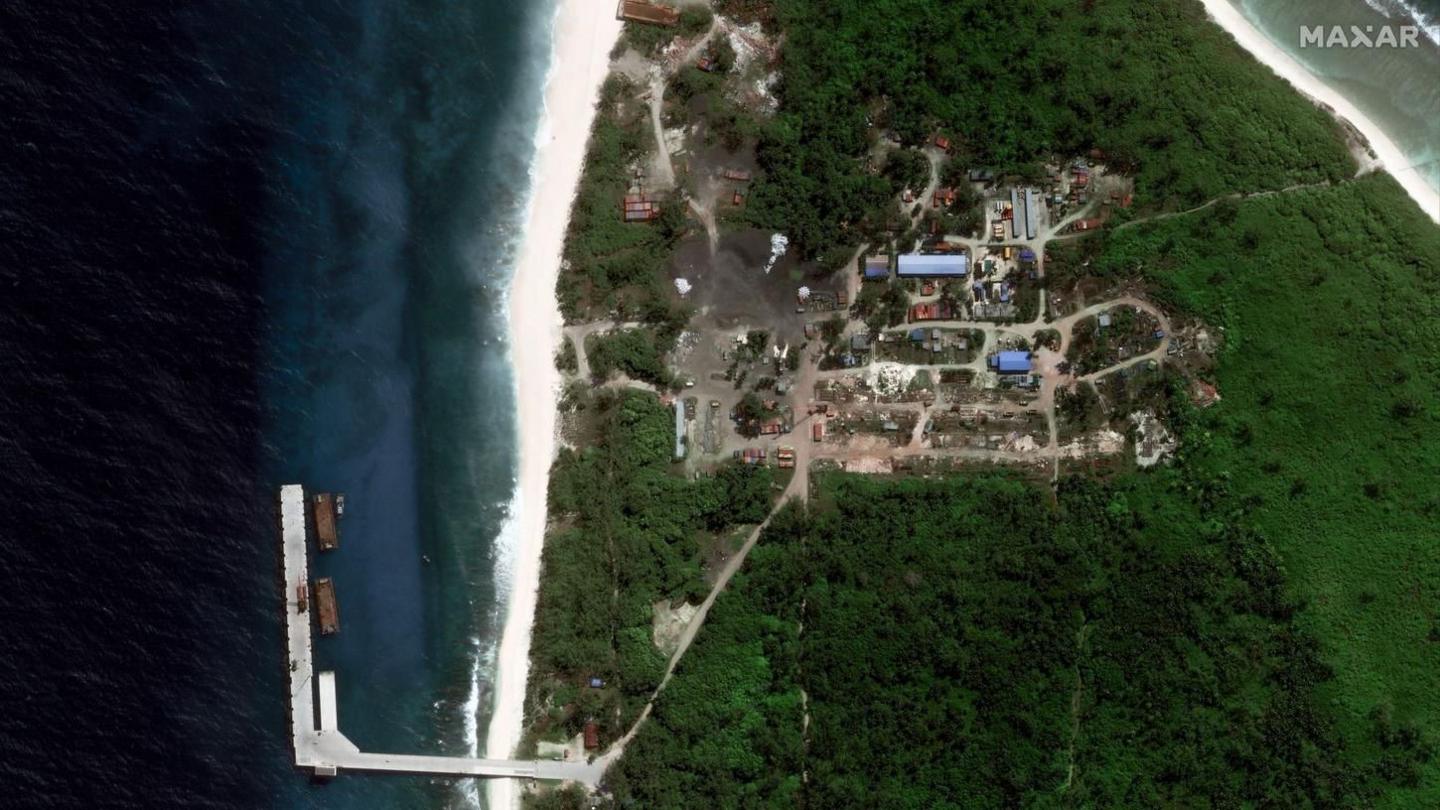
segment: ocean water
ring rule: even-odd
[[[1407,157],[1411,166],[1419,167],[1431,186],[1440,189],[1440,0],[1229,0],[1272,41],[1349,100],[1387,134]],[[1417,47],[1301,47],[1301,27],[1324,26],[1325,32],[1338,25],[1348,32],[1353,25],[1378,37],[1381,29],[1390,26],[1398,38],[1400,26],[1418,26]]]
[[[0,9],[0,551],[0,807],[405,808],[476,805],[474,787],[424,778],[349,776],[316,786],[289,765],[275,511],[276,486],[289,480],[348,494],[340,549],[315,563],[337,583],[342,633],[318,642],[319,661],[338,670],[341,728],[364,749],[460,754],[484,744],[493,651],[503,622],[506,523],[515,470],[514,412],[504,308],[533,153],[554,3],[489,0],[361,0],[325,4],[295,0],[126,4],[12,0]]]

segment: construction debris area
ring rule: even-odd
[[[985,166],[956,166],[960,151],[950,133],[935,132],[921,145],[906,147],[895,133],[875,129],[869,160],[878,172],[899,153],[929,177],[898,192],[891,219],[858,246],[839,246],[822,260],[792,251],[787,235],[755,229],[740,214],[765,178],[751,139],[714,114],[736,108],[760,120],[771,114],[779,51],[760,23],[636,0],[619,4],[616,12],[631,23],[615,61],[620,126],[644,148],[630,160],[616,220],[639,242],[651,228],[677,234],[651,288],[672,291],[668,305],[684,308],[688,319],[662,358],[668,386],[628,378],[590,379],[590,384],[652,389],[675,408],[674,456],[680,475],[705,475],[721,464],[764,465],[785,469],[832,463],[851,471],[882,472],[986,461],[1045,466],[1058,477],[1062,462],[1161,463],[1169,450],[1165,388],[1178,375],[1197,402],[1216,400],[1210,363],[1218,341],[1199,324],[1173,323],[1143,289],[1120,287],[1089,275],[1085,245],[1133,205],[1133,179],[1111,169],[1102,151],[1057,158],[1022,178]],[[645,327],[617,295],[608,324],[581,321],[566,328],[581,351],[596,328]],[[1146,449],[1130,458],[1120,452],[1129,445]]]

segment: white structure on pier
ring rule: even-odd
[[[534,779],[578,782],[593,787],[597,785],[610,758],[600,758],[592,763],[534,760],[503,760],[423,755],[363,753],[339,731],[335,672],[320,672],[317,679],[313,671],[311,614],[300,610],[299,599],[302,587],[308,587],[308,536],[303,487],[299,485],[282,486],[280,496],[292,740],[296,767],[311,769],[318,776],[333,776],[341,770],[407,773],[443,776]]]

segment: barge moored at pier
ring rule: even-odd
[[[334,584],[331,578],[325,577],[316,580],[314,590],[320,631],[322,635],[329,635],[338,632],[339,626]]]
[[[338,498],[330,493],[319,493],[314,496],[313,503],[313,511],[316,530],[317,544],[320,551],[332,550],[338,547],[338,515],[343,508],[343,497]]]

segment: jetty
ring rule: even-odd
[[[305,494],[302,485],[284,485],[280,492],[280,529],[283,566],[291,733],[296,767],[311,771],[318,777],[332,777],[343,771],[400,773],[455,777],[504,778],[576,782],[593,788],[598,785],[609,759],[604,757],[593,761],[516,760],[363,752],[339,730],[335,671],[314,672],[312,614],[307,608],[309,539]]]

